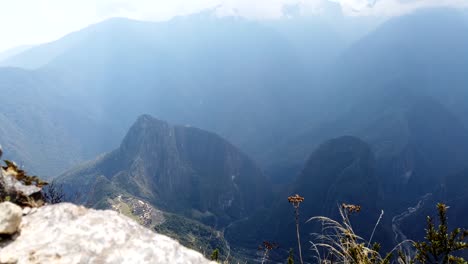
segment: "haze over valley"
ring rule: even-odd
[[[294,212],[286,197],[297,193],[305,198],[300,208],[302,251],[306,263],[315,263],[314,254],[306,242],[322,227],[306,220],[319,215],[340,219],[338,208],[343,204],[359,205],[362,210],[352,220],[356,233],[379,242],[386,252],[405,239],[419,240],[424,238],[426,215],[434,216],[436,202],[447,203],[450,227],[466,228],[468,221],[468,24],[468,5],[461,1],[447,1],[447,5],[421,1],[362,1],[325,1],[286,2],[267,5],[239,5],[231,9],[222,4],[152,19],[130,15],[111,15],[84,23],[82,29],[72,28],[64,35],[41,44],[17,43],[0,54],[0,142],[4,159],[14,161],[23,169],[61,187],[69,201],[99,209],[113,209],[134,219],[151,230],[170,236],[208,257],[215,248],[223,258],[261,263],[262,255],[256,248],[265,241],[276,241],[280,246],[269,255],[271,263],[284,262],[290,249],[297,247]]]

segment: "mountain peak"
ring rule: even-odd
[[[255,208],[265,205],[269,192],[269,184],[262,172],[248,157],[227,141],[213,133],[191,127],[175,126],[148,115],[141,115],[131,128],[121,144],[120,148],[92,164],[92,168],[75,171],[64,175],[65,182],[75,179],[88,179],[95,187],[98,178],[104,176],[106,186],[114,186],[115,193],[128,193],[149,201],[162,209],[180,213],[190,217],[203,215],[201,221],[207,223],[214,221],[221,225],[228,223],[232,220],[243,218]],[[96,203],[107,199],[106,194],[98,191],[90,191],[89,197]]]
[[[156,118],[148,114],[143,114],[139,116],[135,122],[134,125],[140,125],[159,124],[168,124],[167,122]]]
[[[147,149],[158,149],[171,146],[174,148],[174,143],[172,139],[173,133],[173,127],[166,122],[155,118],[146,114],[140,116],[131,127],[121,144],[120,150],[124,153],[129,156],[141,155],[144,153],[148,153]]]

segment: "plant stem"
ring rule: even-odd
[[[296,229],[298,244],[298,248],[300,260],[300,263],[303,264],[302,254],[301,247],[300,237],[299,226],[299,206],[295,207],[296,225]]]
[[[269,250],[265,249],[264,254],[262,258],[261,264],[264,264],[266,262],[268,251]]]

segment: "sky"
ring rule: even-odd
[[[282,17],[285,6],[299,6],[303,15],[326,15],[326,9],[332,1],[341,9],[344,15],[351,16],[391,16],[400,15],[422,7],[444,6],[462,8],[468,8],[468,0],[0,0],[0,52],[22,45],[33,45],[53,41],[69,33],[86,27],[112,17],[124,17],[141,20],[158,21],[168,20],[175,16],[186,15],[209,9],[214,10],[219,16],[234,15],[252,19],[274,19]]]

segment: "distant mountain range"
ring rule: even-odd
[[[0,52],[0,65],[1,63],[1,62],[6,60],[19,54],[21,54],[34,46],[30,45],[23,45],[21,46],[16,47]]]
[[[0,141],[7,155],[33,172],[57,178],[69,193],[81,193],[79,201],[97,208],[112,208],[126,213],[155,229],[179,236],[177,225],[185,232],[202,234],[203,239],[185,242],[197,247],[216,237],[206,251],[222,245],[223,254],[231,249],[251,258],[257,257],[256,247],[264,240],[272,240],[283,245],[277,252],[283,261],[289,247],[295,246],[293,210],[286,197],[297,193],[305,197],[301,210],[301,222],[315,215],[336,216],[337,206],[343,202],[362,205],[362,212],[354,218],[357,229],[366,239],[383,209],[385,213],[374,238],[388,248],[401,241],[402,236],[418,239],[423,231],[423,217],[433,211],[437,200],[449,203],[452,225],[466,225],[468,149],[468,51],[468,16],[464,12],[446,9],[430,9],[391,19],[370,31],[370,23],[360,20],[343,20],[341,26],[322,20],[287,20],[276,22],[259,22],[201,14],[159,23],[112,19],[71,34],[58,41],[34,47],[0,62],[0,91],[3,95],[0,104]],[[343,33],[344,23],[348,22],[357,29],[352,37]],[[160,211],[169,219],[163,226],[157,215],[144,213]],[[308,234],[317,230],[314,224],[304,224],[303,233]],[[417,224],[422,227],[419,231],[406,228]]]
[[[18,83],[8,66],[23,68],[24,79],[39,78],[41,81],[30,81],[28,86],[41,91],[49,101],[54,101],[59,107],[47,110],[63,114],[64,120],[44,113],[40,118],[52,120],[64,130],[63,141],[80,142],[80,146],[57,148],[57,152],[46,153],[47,157],[57,157],[64,166],[58,166],[46,161],[32,164],[27,157],[13,156],[9,158],[24,161],[25,166],[40,174],[55,176],[77,161],[90,159],[102,152],[110,150],[119,143],[132,123],[139,115],[148,113],[181,124],[187,124],[215,131],[254,156],[270,146],[278,138],[298,128],[303,120],[309,118],[309,97],[311,84],[316,78],[352,41],[365,33],[372,23],[364,21],[348,21],[344,18],[328,21],[321,19],[295,19],[272,22],[258,22],[235,18],[218,18],[207,12],[160,23],[135,21],[126,19],[111,19],[70,34],[54,42],[36,46],[0,63],[1,81],[0,92],[6,94],[11,93],[13,83]],[[38,113],[27,112],[8,121],[28,137],[32,132],[22,125],[30,116]],[[20,151],[10,151],[17,153],[37,152],[39,143],[35,140]],[[29,98],[28,93],[22,92],[22,99],[34,105],[40,103],[33,97]],[[39,132],[44,140],[54,140],[58,137]],[[0,141],[25,142],[20,139],[0,137]],[[344,34],[344,26],[354,28],[352,36]],[[62,152],[71,152],[75,158],[57,154]],[[42,107],[48,108],[50,103],[41,103]],[[13,103],[20,100],[10,96]],[[18,133],[7,133],[12,137]]]
[[[322,78],[321,88],[317,92],[314,103],[310,106],[322,120],[303,124],[302,129],[294,131],[295,134],[284,136],[282,144],[276,144],[276,148],[264,153],[257,158],[270,174],[276,174],[275,178],[281,179],[295,177],[294,171],[298,172],[309,153],[324,140],[343,135],[355,135],[367,140],[373,144],[385,144],[374,137],[391,137],[402,144],[407,134],[404,113],[406,109],[418,107],[421,100],[434,105],[435,109],[424,114],[428,127],[443,129],[444,125],[438,125],[444,118],[438,118],[436,111],[444,111],[456,128],[453,133],[462,130],[461,126],[467,127],[466,113],[468,109],[463,101],[468,95],[468,90],[464,88],[468,83],[466,71],[468,59],[465,51],[468,44],[468,26],[466,22],[466,14],[452,10],[431,9],[392,19],[354,44],[341,55]],[[458,152],[456,159],[464,159]],[[419,137],[419,132],[415,132],[414,138]]]

